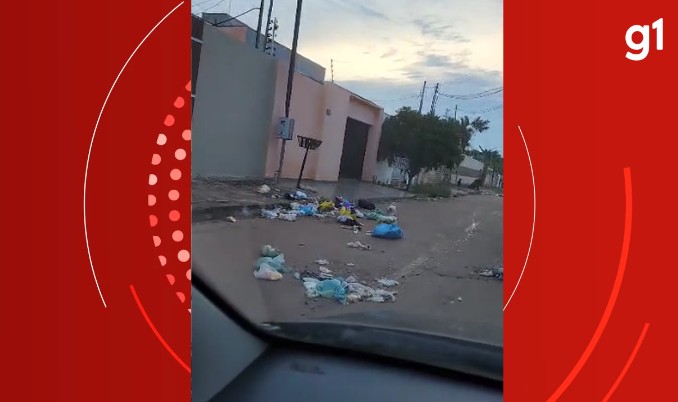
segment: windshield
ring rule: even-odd
[[[192,200],[193,214],[192,253],[195,274],[253,323],[275,325],[283,332],[291,324],[345,323],[470,340],[502,346],[503,301],[503,226],[502,3],[497,1],[383,1],[364,3],[354,1],[278,2],[271,8],[246,12],[251,4],[203,2],[193,8]]]

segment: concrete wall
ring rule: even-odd
[[[274,60],[230,36],[209,25],[205,25],[198,77],[196,85],[196,96],[192,122],[192,171],[194,175],[234,178],[262,178],[265,173],[266,159],[276,85],[276,68]]]
[[[375,172],[373,177],[373,181],[378,182],[384,184],[406,184],[408,179],[406,174],[406,170],[398,166],[391,166],[388,162],[388,160],[382,160],[384,161],[377,162],[375,166]]]
[[[465,155],[463,160],[460,164],[459,166],[470,170],[474,170],[479,172],[480,173],[482,171],[483,167],[483,162],[477,160],[467,155]]]
[[[254,47],[256,43],[256,30],[248,26],[237,19],[233,19],[225,23],[220,24],[220,28],[226,32],[232,32],[238,39],[247,43],[250,47]],[[297,53],[295,65],[295,71],[296,71],[319,82],[323,82],[326,74],[326,69],[319,64]],[[285,62],[289,61],[291,54],[291,50],[287,47],[277,42],[275,44],[275,58]],[[233,17],[226,13],[203,13],[202,18],[213,23],[225,21]],[[262,33],[260,37],[260,45],[262,50],[265,42],[265,36],[264,32],[266,26],[265,15],[262,24]]]
[[[293,88],[290,107],[290,117],[295,118],[295,139],[287,142],[283,170],[281,177],[286,178],[298,178],[304,153],[304,149],[298,146],[297,134],[322,140],[324,109],[323,101],[324,95],[324,85],[299,73],[294,73]],[[281,145],[281,141],[277,136],[278,120],[285,115],[285,101],[289,63],[285,61],[276,61],[277,67],[277,75],[274,105],[271,116],[271,124],[268,130],[266,173],[266,177],[273,177],[278,167]],[[315,179],[318,156],[318,151],[309,151],[309,155],[304,172],[304,178]],[[324,142],[320,149],[324,148]]]
[[[372,181],[376,167],[376,158],[383,117],[383,109],[352,95],[350,91],[330,82],[321,83],[300,73],[295,73],[290,111],[290,117],[295,118],[295,139],[287,143],[282,174],[282,178],[294,178],[298,177],[303,158],[304,150],[298,146],[296,135],[300,135],[315,138],[323,141],[319,149],[310,151],[303,177],[307,179],[326,181],[337,181],[340,167],[347,118],[352,118],[370,125],[363,166],[362,181]],[[278,167],[281,142],[276,136],[277,119],[284,115],[284,107],[287,82],[288,62],[278,61],[278,75],[273,121],[270,130],[268,155],[266,169],[266,176],[273,177]]]

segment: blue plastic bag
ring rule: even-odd
[[[285,265],[284,254],[280,254],[273,258],[271,257],[262,257],[258,259],[255,263],[255,269],[261,269],[262,265],[266,265],[280,273],[286,273],[292,270]]]
[[[317,213],[317,209],[315,206],[311,205],[302,205],[300,206],[299,206],[298,210],[302,215],[307,216],[312,216],[316,214]]]
[[[390,239],[401,239],[403,236],[403,232],[400,227],[396,224],[391,224],[381,223],[376,225],[372,232],[372,236],[377,238]]]
[[[327,298],[333,298],[344,305],[347,302],[346,297],[346,290],[343,285],[341,280],[333,279],[326,279],[328,280],[323,280],[317,283],[315,287],[315,290],[319,296]]]

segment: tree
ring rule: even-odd
[[[493,173],[503,174],[503,157],[497,150],[493,149],[484,149],[483,147],[479,147],[479,150],[472,149],[469,153],[472,157],[483,162],[483,169],[481,175],[483,182],[487,173],[488,169],[492,169]]]
[[[432,114],[423,115],[408,107],[403,107],[394,115],[387,118],[384,122],[378,152],[378,160],[387,160],[392,163],[398,158],[405,158],[408,162],[408,168],[406,172],[408,176],[408,190],[413,178],[420,172],[437,169],[443,167],[451,168],[460,163],[463,157],[461,145],[462,126],[456,120],[448,118],[441,118]]]
[[[481,133],[489,129],[489,120],[484,120],[480,117],[476,117],[473,121],[467,116],[463,116],[459,121],[459,123],[463,131],[462,130],[461,136],[462,148],[465,152],[470,145],[471,140],[476,133]]]

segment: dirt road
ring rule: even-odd
[[[397,203],[399,223],[405,234],[401,240],[376,239],[364,234],[376,224],[368,220],[360,235],[341,228],[332,217],[322,221],[309,217],[300,217],[297,222],[272,221],[256,218],[230,223],[223,222],[195,224],[193,234],[193,256],[197,273],[205,277],[225,294],[249,318],[261,321],[292,321],[327,318],[350,320],[383,321],[390,325],[453,335],[502,344],[502,321],[503,281],[481,276],[476,271],[486,267],[502,265],[503,245],[503,198],[487,195],[477,195],[440,201],[422,201],[408,200]],[[255,279],[252,274],[252,266],[263,244],[270,244],[284,252],[287,265],[301,271],[318,272],[317,259],[326,259],[334,275],[346,278],[352,275],[369,286],[376,286],[379,278],[395,279],[401,284],[391,289],[398,291],[396,302],[388,303],[361,302],[344,306],[330,299],[306,299],[302,283],[288,273],[281,281],[269,282]],[[346,243],[357,240],[371,244],[371,252],[349,248]]]

